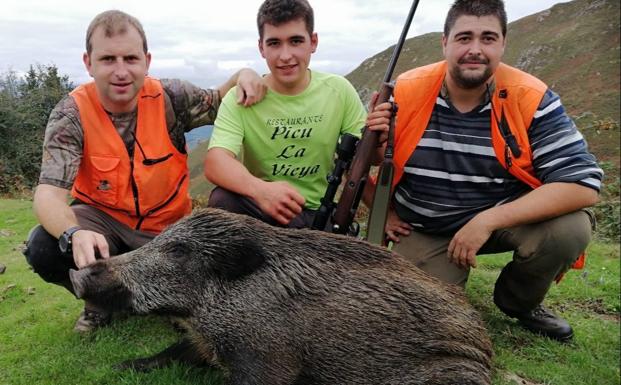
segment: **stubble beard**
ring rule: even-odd
[[[108,103],[112,103],[111,104],[110,108],[114,108],[116,110],[123,110],[117,113],[131,112],[135,108],[137,104],[138,94],[140,90],[136,89],[134,85],[132,85],[131,89],[126,92],[121,94],[115,92],[111,89],[108,89],[107,94],[106,92]]]
[[[488,81],[488,80],[492,75],[491,67],[487,66],[482,74],[478,75],[473,74],[469,76],[465,74],[461,71],[459,67],[455,67],[451,69],[451,75],[454,81],[460,88],[467,89],[474,89],[479,87]]]

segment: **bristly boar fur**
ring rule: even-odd
[[[255,219],[207,208],[179,221],[142,248],[71,273],[76,295],[111,308],[126,307],[138,312],[174,315],[184,320],[197,346],[229,370],[229,384],[299,385],[304,384],[322,385],[357,384],[381,385],[436,384],[477,385],[490,383],[491,344],[478,314],[467,302],[461,290],[430,277],[394,253],[355,239],[317,231],[274,228]]]

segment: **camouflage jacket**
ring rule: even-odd
[[[47,184],[66,189],[71,189],[81,162],[83,150],[83,131],[77,106],[73,98],[68,95],[55,106],[50,115],[45,133],[41,170],[38,184]],[[188,82],[175,79],[161,79],[165,94],[165,104],[166,122],[171,141],[180,152],[185,152],[185,140],[184,133],[201,126],[214,123],[220,102],[220,97],[217,90],[199,88]],[[137,110],[128,113],[116,114],[109,113],[110,118],[125,143],[130,156],[134,150],[133,134],[136,128]]]

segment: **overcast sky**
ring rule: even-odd
[[[32,64],[54,64],[76,84],[89,80],[82,61],[86,28],[96,14],[109,9],[119,9],[137,17],[143,24],[153,58],[149,74],[160,78],[173,77],[184,79],[204,87],[219,85],[238,68],[249,66],[262,73],[268,71],[257,49],[256,11],[263,0],[148,0],[3,0],[0,6],[0,74],[12,70],[22,74]],[[365,59],[383,50],[397,41],[411,4],[410,0],[309,0],[315,11],[315,29],[319,36],[319,46],[311,61],[311,68],[345,75],[354,69]],[[421,0],[408,36],[416,36],[424,33],[442,31],[445,14],[453,0]],[[505,0],[509,22],[545,10],[562,0]]]

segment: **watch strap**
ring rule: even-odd
[[[74,233],[81,229],[81,227],[79,226],[74,226],[64,231],[61,235],[59,239],[59,245],[61,252],[66,253],[71,253],[72,251],[72,237]]]
[[[81,230],[81,227],[79,226],[73,226],[75,227],[71,227],[63,232],[63,234],[64,234],[70,239],[72,238],[73,234],[79,230]]]

